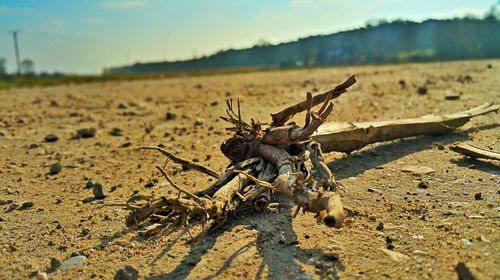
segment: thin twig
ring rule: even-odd
[[[187,195],[193,199],[196,202],[200,204],[204,203],[203,202],[199,197],[194,194],[179,187],[171,180],[167,174],[160,166],[156,166],[156,167],[162,174],[171,185],[177,190]]]
[[[216,172],[204,166],[194,162],[178,157],[171,153],[159,147],[155,146],[142,146],[137,148],[137,149],[142,150],[156,150],[160,152],[165,156],[174,162],[178,164],[184,165],[189,168],[203,173],[213,177],[215,178],[219,178],[219,174]]]

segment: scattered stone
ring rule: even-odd
[[[21,205],[22,206],[17,209],[19,210],[26,210],[32,208],[34,205],[34,203],[30,201],[27,201],[25,202]]]
[[[93,193],[95,198],[98,199],[103,199],[108,195],[107,191],[101,183],[95,183],[93,189]]]
[[[0,206],[12,203],[14,201],[10,199],[6,200],[0,199]]]
[[[406,260],[410,258],[409,257],[401,253],[394,251],[382,248],[381,250],[385,253],[393,260],[397,262],[401,262]]]
[[[489,69],[493,68],[492,64],[487,64],[486,68]]]
[[[214,101],[209,104],[212,106],[217,106],[218,105],[218,101]]]
[[[50,263],[50,272],[53,272],[60,268],[62,264],[61,263],[57,258],[51,258]]]
[[[376,230],[381,231],[384,229],[384,224],[381,222],[377,225]]]
[[[427,182],[425,181],[421,181],[420,183],[419,181],[418,188],[424,189],[427,189],[429,186]]]
[[[428,92],[428,90],[426,86],[420,86],[419,88],[418,86],[417,93],[420,95],[426,95]]]
[[[472,245],[472,240],[464,238],[460,240],[464,243],[464,245],[468,246]]]
[[[49,134],[45,136],[44,139],[45,142],[55,142],[59,139],[57,135],[51,134]]]
[[[424,175],[436,172],[435,170],[429,167],[425,166],[420,166],[408,165],[410,166],[405,166],[401,168],[401,171],[404,172],[410,173],[414,175]]]
[[[90,180],[89,179],[86,183],[86,188],[93,188],[95,184],[94,181]]]
[[[79,255],[70,258],[66,260],[61,264],[60,269],[63,271],[73,268],[75,268],[83,266],[87,258],[84,256]]]
[[[36,277],[37,280],[48,280],[48,276],[47,273],[38,271]]]
[[[406,84],[405,80],[402,79],[398,81],[398,83],[401,89],[402,89],[406,88]]]
[[[126,142],[120,146],[122,147],[120,148],[126,148],[131,146],[133,144],[130,142]]]
[[[461,96],[461,94],[456,92],[447,92],[445,95],[445,100],[459,100]]]
[[[53,100],[51,100],[50,105],[52,107],[59,107],[60,105],[57,101]]]
[[[78,129],[77,132],[77,136],[81,138],[90,138],[95,136],[97,131],[96,128],[92,127],[93,128],[86,128]]]
[[[480,191],[478,194],[477,192],[474,196],[475,200],[482,200],[482,194]]]
[[[467,74],[465,75],[459,75],[457,79],[458,82],[463,83],[471,83],[473,80],[471,76]]]
[[[176,119],[177,117],[177,115],[176,114],[171,112],[167,112],[166,115],[166,120],[168,121],[172,121]]]
[[[394,240],[395,239],[390,236],[386,236],[385,239],[386,243],[389,244],[393,242]]]
[[[394,250],[395,248],[394,244],[390,243],[391,244],[387,244],[387,249],[390,250]]]
[[[196,119],[196,120],[194,124],[196,126],[201,126],[205,123],[205,119],[201,118],[200,118]]]
[[[33,143],[29,145],[28,148],[29,149],[34,149],[40,147],[40,145],[36,143]]]
[[[129,265],[125,266],[127,267],[121,269],[117,271],[114,277],[114,280],[137,280],[139,277],[139,272],[131,266]]]
[[[59,173],[62,169],[62,166],[60,162],[58,162],[54,164],[50,167],[49,174],[51,175],[55,175]]]
[[[374,188],[368,188],[367,190],[368,192],[382,194],[382,191],[378,189]]]
[[[151,181],[150,181],[146,183],[144,187],[146,188],[150,188],[154,187],[155,183]]]
[[[330,252],[332,253],[323,253],[322,256],[325,260],[332,261],[338,261],[339,259],[338,255],[336,253]]]
[[[13,246],[15,245],[10,244],[9,246],[8,244],[8,248],[9,252],[12,252],[10,253],[17,251],[17,247]]]
[[[9,205],[4,211],[4,213],[8,213],[13,211],[19,207],[20,206],[16,203],[13,203]]]
[[[128,107],[129,106],[125,103],[119,103],[117,107],[119,109],[127,109]]]
[[[82,229],[81,236],[83,237],[84,236],[88,236],[86,235],[90,234],[90,230],[87,228],[83,228],[85,229]]]
[[[459,280],[475,280],[476,278],[464,262],[458,262],[455,268],[456,273],[457,272]]]
[[[114,128],[110,131],[110,135],[113,136],[122,136],[123,134],[122,135],[122,130],[119,128]]]

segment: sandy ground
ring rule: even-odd
[[[349,121],[365,121],[418,116],[430,113],[450,113],[467,109],[488,101],[500,104],[500,60],[312,69],[156,80],[8,90],[0,92],[0,246],[0,279],[23,279],[36,276],[37,271],[48,271],[49,279],[112,279],[117,270],[129,265],[139,272],[141,279],[258,279],[262,278],[281,279],[361,278],[365,279],[456,279],[455,265],[462,261],[478,279],[500,279],[500,235],[499,230],[500,162],[467,159],[448,149],[453,142],[470,140],[481,147],[500,150],[499,115],[493,114],[476,118],[455,133],[444,136],[426,136],[373,145],[350,155],[330,152],[325,158],[336,177],[348,188],[343,203],[360,213],[341,229],[333,229],[317,223],[312,214],[301,214],[292,220],[293,206],[284,200],[277,211],[236,217],[197,243],[188,244],[176,234],[147,239],[138,238],[136,232],[126,230],[124,219],[128,212],[120,206],[105,206],[114,203],[124,203],[134,192],[163,194],[168,188],[153,167],[164,159],[153,151],[134,151],[137,146],[162,144],[169,149],[221,172],[229,162],[219,151],[219,144],[230,135],[222,129],[227,125],[217,118],[225,112],[224,98],[242,98],[243,118],[270,121],[269,114],[304,98],[306,91],[323,91],[344,80],[350,74],[357,74],[358,82],[349,92],[335,101],[336,107],[328,120]],[[180,171],[172,178],[192,191],[210,184],[209,178],[192,171]],[[87,256],[83,264],[71,269],[51,271],[51,266],[77,255]],[[95,195],[86,185],[89,179],[102,184],[110,193],[105,199],[89,201]],[[401,171],[408,165],[429,167],[436,172],[424,175],[415,175]],[[94,137],[74,139],[77,129],[94,127],[98,130]],[[405,255],[401,261],[395,261],[383,251],[391,244],[392,250]],[[462,93],[459,100],[444,100],[448,91]],[[61,162],[62,170],[53,176],[48,173],[55,162]],[[43,139],[50,133],[58,136],[57,142],[47,142]],[[429,89],[426,95],[417,95],[417,88],[424,85]],[[176,113],[176,120],[166,121],[166,112]],[[113,128],[121,129],[123,136],[109,135]],[[418,188],[420,181],[428,182],[428,189]],[[172,172],[179,167],[170,163],[168,170]],[[406,88],[399,87],[398,80],[405,80]],[[204,124],[195,127],[197,119]]]

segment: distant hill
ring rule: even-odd
[[[262,45],[239,50],[231,49],[218,52],[212,55],[199,58],[181,61],[144,63],[137,63],[133,65],[106,69],[104,73],[141,73],[236,68],[254,68],[312,66],[354,64],[406,62],[466,59],[500,58],[500,22],[497,18],[477,19],[463,18],[444,20],[427,20],[421,23],[406,21],[381,22],[376,25],[327,35],[312,36],[295,41],[273,45]]]

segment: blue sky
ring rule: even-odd
[[[362,26],[369,20],[384,18],[391,19],[400,18],[418,20],[429,18],[445,18],[467,14],[480,15],[497,2],[496,0],[331,0],[276,0],[272,1],[258,0],[177,0],[101,0],[0,0],[0,56],[7,59],[8,71],[14,71],[14,53],[12,37],[7,31],[20,28],[21,57],[34,59],[36,71],[62,71],[74,73],[101,73],[103,68],[137,62],[185,59],[212,53],[222,49],[250,47],[261,39],[276,43],[293,40],[309,35],[326,34]]]

